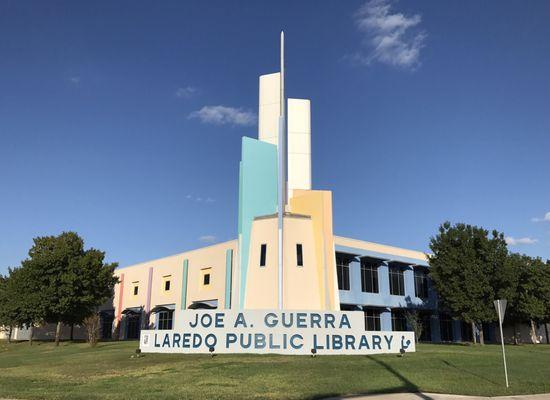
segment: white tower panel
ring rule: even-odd
[[[278,146],[279,121],[280,113],[280,73],[275,73],[271,74],[263,75],[259,77],[259,100],[258,139]]]
[[[288,194],[290,198],[294,189],[300,189],[311,190],[311,125],[310,100],[304,99],[288,99]]]

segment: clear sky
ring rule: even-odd
[[[550,2],[546,1],[344,1],[186,1],[104,1],[84,2],[0,0],[0,273],[24,259],[34,237],[75,229],[89,245],[103,250],[122,266],[237,237],[238,166],[241,135],[256,137],[258,75],[278,71],[278,35],[284,28],[287,41],[287,95],[312,99],[313,188],[333,190],[335,234],[427,251],[429,239],[443,220],[471,223],[504,231],[513,250],[550,259],[550,213],[550,170]]]

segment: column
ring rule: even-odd
[[[404,275],[405,293],[406,301],[408,306],[411,306],[415,297],[414,270],[412,266],[407,266],[404,268]]]
[[[386,308],[381,311],[380,315],[381,329],[383,331],[392,331],[391,314],[391,310],[390,308]]]
[[[389,296],[390,294],[389,281],[389,270],[388,263],[384,262],[379,266],[378,270],[379,290],[379,294],[382,296]]]

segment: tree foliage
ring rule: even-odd
[[[479,227],[460,223],[452,226],[448,221],[440,226],[438,235],[431,239],[430,245],[433,255],[430,259],[430,276],[438,292],[440,304],[443,308],[448,309],[453,316],[472,323],[479,323],[491,321],[495,319],[493,300],[508,287],[507,278],[500,273],[507,256],[507,248],[503,234],[493,231],[490,236],[488,231]]]
[[[95,249],[85,250],[83,239],[73,232],[65,232],[57,236],[35,237],[33,246],[29,251],[29,257],[23,261],[21,267],[11,271],[7,280],[8,299],[5,306],[0,304],[8,312],[13,309],[17,310],[17,320],[11,322],[18,326],[29,326],[43,321],[57,323],[56,340],[58,344],[61,323],[72,324],[82,323],[84,319],[93,313],[95,309],[109,299],[112,295],[117,279],[113,274],[116,263],[104,264],[105,253]]]

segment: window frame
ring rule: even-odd
[[[296,246],[297,267],[302,267],[304,266],[303,259],[303,246],[301,243],[297,243]]]
[[[366,307],[363,309],[365,321],[365,331],[381,331],[381,320],[380,316],[381,314],[381,310],[376,308]]]
[[[415,267],[413,273],[414,273],[415,295],[416,297],[424,300],[429,298],[429,291],[428,274],[426,270],[422,267]]]
[[[406,319],[404,314],[404,310],[400,309],[392,309],[391,311],[391,315],[392,331],[407,331],[407,324]],[[395,329],[397,328],[404,328],[402,329]]]
[[[173,319],[174,311],[172,310],[163,310],[158,312],[156,318],[157,318],[157,322],[156,327],[158,330],[168,330],[173,329]]]
[[[266,266],[267,254],[267,244],[263,243],[265,244],[261,244],[260,253],[260,261],[259,265],[260,267],[264,267]]]
[[[396,265],[391,265],[388,269],[389,281],[390,291],[390,295],[401,296],[405,296],[404,272],[403,267]],[[397,281],[397,287],[395,287],[394,280],[394,276]]]
[[[349,272],[350,264],[346,256],[338,255],[337,254],[336,259],[337,276],[338,286],[338,290],[342,290],[349,291],[350,289],[350,279]],[[345,282],[348,285],[344,285]]]
[[[365,293],[379,293],[379,275],[378,273],[380,264],[374,261],[366,259],[362,259],[360,267],[361,277],[361,291]],[[370,282],[370,290],[368,288]]]

